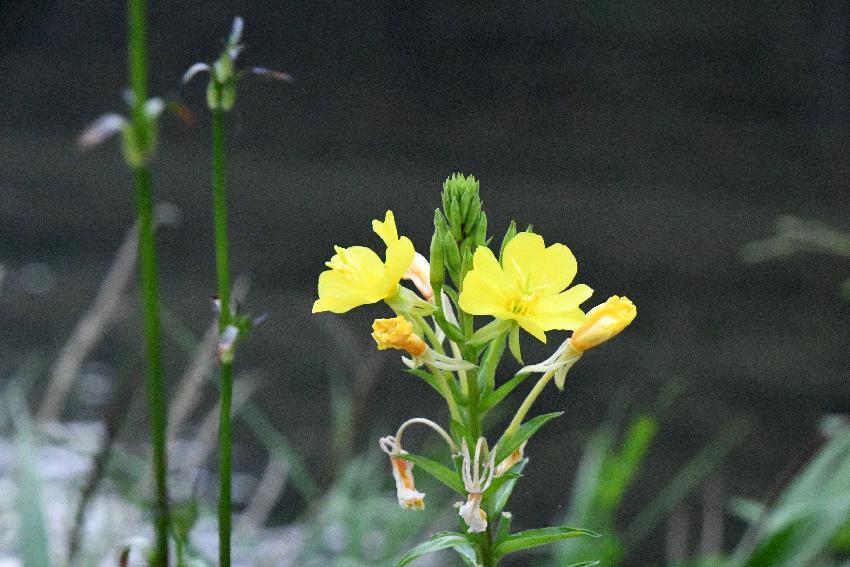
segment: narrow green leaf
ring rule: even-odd
[[[525,373],[521,374],[518,374],[500,386],[495,390],[484,397],[479,405],[479,411],[484,412],[499,404],[504,398],[529,377],[532,373]]]
[[[495,462],[499,463],[509,456],[523,443],[532,437],[544,424],[553,419],[562,415],[562,411],[539,415],[520,426],[514,435],[508,439],[501,439],[498,443],[498,449]]]
[[[498,559],[510,553],[544,545],[557,541],[579,537],[600,537],[600,534],[591,531],[578,528],[564,527],[552,527],[548,528],[532,529],[511,535],[496,547],[494,556]]]
[[[528,459],[523,459],[511,468],[511,472],[506,474],[499,478],[494,480],[494,484],[504,478],[505,479],[501,485],[496,487],[496,495],[493,502],[493,515],[499,515],[503,511],[518,481],[521,477],[522,472],[528,463]]]
[[[412,549],[399,560],[395,567],[404,567],[416,559],[424,555],[445,549],[469,546],[471,544],[464,535],[456,532],[440,532],[431,537],[430,539],[418,545]]]
[[[590,567],[598,565],[600,565],[600,561],[596,560],[592,561],[584,561],[572,564],[573,565],[567,566],[570,567]]]
[[[413,463],[442,483],[461,495],[467,495],[462,481],[456,472],[435,461],[418,455],[410,454],[401,454],[399,457]]]

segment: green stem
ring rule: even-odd
[[[462,422],[462,419],[447,381],[445,374],[439,369],[430,365],[427,365],[435,377],[446,400],[449,408],[450,415],[453,421]]]
[[[224,135],[224,112],[218,107],[212,110],[212,173],[213,207],[218,295],[220,301],[219,330],[223,331],[231,323],[229,256],[228,246]],[[219,533],[219,567],[230,567],[231,562],[232,482],[232,439],[231,422],[233,383],[232,358],[228,357],[221,362],[221,370],[219,440],[219,468],[220,486],[218,511]]]
[[[148,362],[147,394],[150,429],[153,448],[153,465],[156,488],[156,496],[154,508],[154,523],[156,535],[156,565],[168,567],[169,504],[167,482],[167,463],[166,440],[167,413],[166,394],[162,368],[157,266],[153,221],[153,202],[150,173],[146,165],[135,169],[137,201],[139,221],[139,266],[141,279],[145,345]]]
[[[166,421],[166,395],[162,369],[158,277],[153,221],[153,199],[150,172],[146,165],[134,168],[137,199],[137,212],[139,219],[139,270],[141,279],[144,335],[148,364],[147,394],[149,419],[153,451],[153,465],[156,484],[156,494],[153,517],[156,536],[156,551],[155,564],[164,567],[168,566],[168,540],[170,523],[167,481]],[[130,84],[134,97],[132,112],[132,124],[138,148],[147,148],[150,135],[144,109],[147,96],[146,6],[144,0],[128,0],[128,64]]]
[[[534,402],[555,374],[555,370],[551,370],[544,373],[527,396],[518,410],[508,427],[503,434],[502,439],[507,440],[515,434]]]

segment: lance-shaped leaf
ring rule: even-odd
[[[496,489],[496,495],[493,502],[493,513],[498,516],[504,509],[518,481],[521,477],[521,474],[528,462],[528,458],[524,458],[511,468],[511,472],[504,475],[496,479],[493,484],[505,479]]]
[[[398,457],[413,463],[418,467],[432,476],[436,479],[456,492],[464,496],[467,494],[462,481],[456,472],[433,460],[417,455],[407,453],[397,455]]]
[[[510,553],[545,545],[557,541],[579,537],[600,537],[600,535],[591,531],[578,528],[564,527],[551,527],[547,528],[533,529],[519,532],[508,537],[496,547],[494,554],[497,560]]]
[[[498,449],[495,462],[499,463],[509,456],[521,445],[533,436],[544,424],[553,419],[562,415],[564,412],[560,411],[541,415],[536,417],[521,425],[514,435],[507,439],[501,439],[498,443]]]
[[[462,534],[454,532],[441,532],[436,534],[426,541],[413,548],[398,561],[395,567],[404,567],[416,559],[424,555],[451,548],[460,549],[471,548],[469,540]],[[458,551],[463,556],[467,554]]]
[[[479,409],[481,412],[485,412],[498,404],[511,392],[531,375],[531,373],[522,373],[516,375],[507,382],[503,384],[498,388],[484,397],[479,405]]]

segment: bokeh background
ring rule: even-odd
[[[155,171],[156,195],[181,209],[180,225],[160,230],[163,303],[198,336],[210,321],[209,297],[214,287],[208,168],[208,126],[201,80],[182,88],[179,77],[190,64],[213,59],[235,13],[246,18],[244,64],[284,69],[296,78],[290,85],[245,79],[231,121],[229,166],[234,273],[250,276],[249,310],[271,314],[240,352],[240,365],[261,377],[257,402],[323,482],[332,477],[329,412],[332,383],[356,391],[348,454],[378,451],[376,439],[413,415],[444,416],[428,386],[401,372],[396,355],[374,353],[368,335],[371,319],[384,313],[380,307],[363,308],[346,317],[309,315],[316,279],[334,245],[375,244],[369,221],[392,208],[403,232],[425,251],[442,180],[454,171],[476,174],[497,241],[512,218],[571,248],[579,260],[579,280],[593,286],[598,300],[618,292],[634,299],[640,315],[625,335],[588,355],[571,374],[566,392],[543,395],[537,410],[565,410],[565,416],[542,431],[528,451],[532,462],[515,496],[515,522],[522,527],[541,525],[563,509],[585,436],[615,408],[650,408],[672,382],[685,387],[666,413],[659,438],[627,505],[638,511],[678,468],[730,423],[744,422],[748,431],[719,470],[727,494],[765,497],[816,431],[821,414],[850,411],[850,308],[839,292],[849,268],[845,259],[805,253],[759,264],[743,263],[740,252],[745,243],[772,235],[776,215],[791,213],[848,230],[849,7],[842,1],[819,2],[612,2],[608,3],[410,2],[150,2],[151,91],[178,100],[196,113],[193,125],[166,116]],[[97,289],[135,213],[132,188],[115,142],[83,153],[74,144],[83,127],[104,111],[122,111],[125,77],[123,4],[114,2],[38,0],[0,3],[0,261],[6,273],[0,292],[0,382],[34,361],[46,370]],[[64,411],[69,420],[100,416],[121,383],[140,379],[136,365],[141,351],[133,296],[87,364],[88,379]],[[260,469],[254,440],[237,428],[236,468]],[[297,494],[285,493],[276,514],[291,519],[300,504]],[[664,556],[661,529],[636,564]],[[177,347],[169,345],[169,376],[176,377],[186,363]],[[543,359],[548,349],[526,341],[526,360]]]

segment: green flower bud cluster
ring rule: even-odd
[[[443,208],[435,211],[435,230],[430,249],[431,283],[437,298],[447,272],[458,288],[462,286],[464,276],[472,268],[472,259],[476,246],[487,244],[487,217],[483,210],[479,192],[479,182],[474,177],[456,173],[444,181],[442,196]]]

